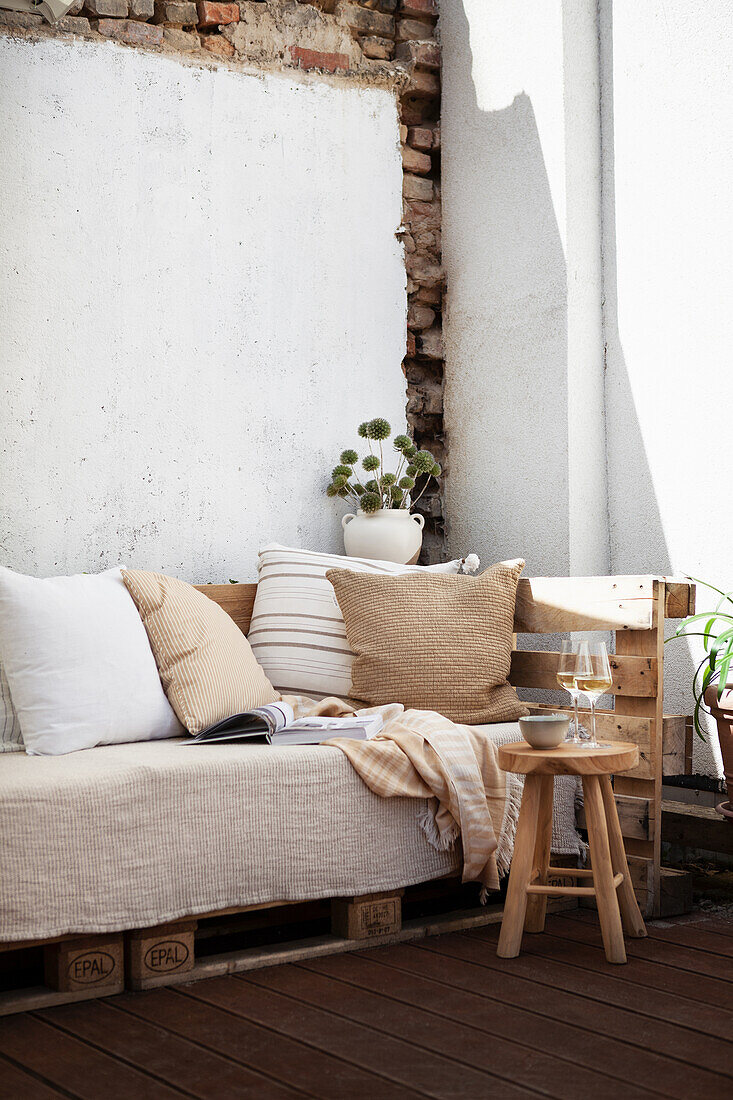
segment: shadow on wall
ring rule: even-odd
[[[680,571],[681,564],[672,561],[656,494],[623,346],[620,326],[617,252],[613,58],[613,0],[600,0],[602,177],[603,319],[605,348],[606,378],[608,496],[612,571],[617,574],[672,574]],[[691,713],[693,708],[691,686],[696,666],[688,643],[680,640],[665,647],[665,713]],[[696,738],[693,770],[702,773],[722,774],[712,723],[708,727],[709,740],[705,746]],[[629,514],[629,501],[641,498],[644,502],[643,523],[639,526]],[[709,605],[710,594],[703,589],[698,592],[698,603],[701,610]],[[667,629],[668,637],[675,630],[672,626]]]
[[[462,0],[457,0],[443,9],[455,62],[444,70],[444,126],[452,154],[443,161],[445,256],[448,272],[447,324],[450,353],[446,383],[446,407],[450,437],[448,493],[451,547],[454,553],[477,550],[485,562],[524,555],[528,573],[567,573],[568,563],[567,392],[567,275],[565,258],[531,97],[522,91],[504,109],[481,110],[472,77],[473,57],[468,16]]]

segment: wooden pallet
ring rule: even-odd
[[[13,954],[30,950],[43,951],[46,983],[0,993],[0,1016],[116,994],[128,989],[137,991],[194,982],[204,978],[247,971],[382,945],[406,942],[434,935],[482,927],[502,920],[503,904],[499,894],[493,904],[448,909],[432,914],[428,912],[402,919],[402,901],[407,893],[413,910],[422,898],[428,911],[434,901],[460,901],[462,890],[455,880],[440,880],[404,890],[347,898],[328,899],[310,904],[330,925],[330,930],[307,934],[308,923],[303,912],[289,923],[287,910],[307,909],[309,904],[288,903],[232,909],[149,928],[99,936],[61,938],[51,943],[8,945],[0,955],[0,974],[3,961],[12,961]],[[270,928],[286,937],[268,936],[272,942],[250,945],[260,931]],[[564,899],[551,899],[550,912],[575,907]],[[232,926],[236,929],[237,946],[217,950],[231,939]]]

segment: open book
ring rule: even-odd
[[[315,744],[334,737],[345,737],[355,739],[368,739],[378,733],[383,727],[383,720],[380,714],[362,716],[332,717],[307,717],[295,720],[292,708],[282,700],[219,721],[194,737],[190,743],[205,744],[227,742],[263,742],[275,745],[292,745]]]

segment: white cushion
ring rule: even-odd
[[[260,550],[258,564],[258,585],[248,637],[253,652],[273,686],[282,692],[317,696],[348,696],[351,689],[351,671],[354,655],[348,643],[343,618],[332,586],[325,576],[330,568],[344,568],[363,573],[395,575],[410,572],[458,573],[464,559],[429,567],[402,565],[388,561],[354,558],[285,547],[271,543]]]
[[[163,691],[145,629],[117,568],[98,575],[34,579],[0,566],[0,661],[4,668],[28,754],[60,754],[97,745],[148,740],[182,735],[183,731]]]
[[[24,747],[19,722],[13,705],[8,683],[3,669],[0,664],[0,753],[24,751]]]

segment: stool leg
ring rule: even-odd
[[[631,880],[610,777],[605,774],[599,778],[607,825],[612,862],[614,871],[623,873],[624,878],[617,890],[618,901],[624,929],[627,934],[636,938],[644,938],[647,934],[643,918],[640,912]]]
[[[583,781],[586,821],[589,837],[594,885],[597,905],[606,958],[611,963],[626,963],[626,955],[618,900],[613,882],[613,872],[603,800],[598,775],[583,776]]]
[[[529,884],[533,862],[538,815],[542,785],[542,776],[529,774],[526,778],[517,829],[501,929],[497,951],[498,956],[504,958],[515,958],[520,952],[527,902],[526,888]]]
[[[534,878],[537,883],[546,885],[550,856],[552,835],[554,779],[552,775],[542,775],[533,862],[530,879]],[[524,932],[537,933],[544,931],[547,902],[547,895],[529,894],[524,925]]]

